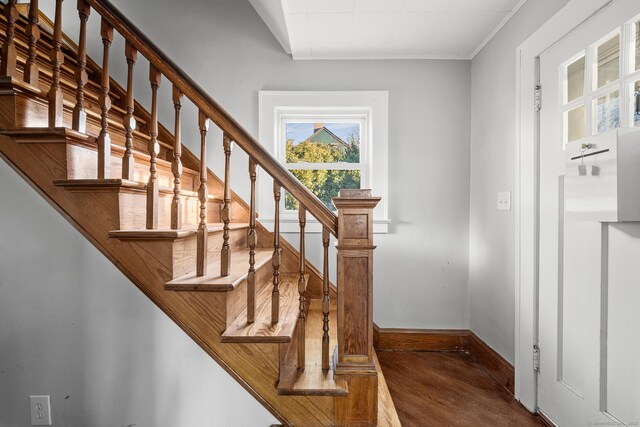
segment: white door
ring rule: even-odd
[[[542,108],[540,114],[540,183],[539,324],[540,364],[538,382],[538,402],[540,410],[559,426],[566,427],[597,425],[640,425],[640,347],[637,330],[640,325],[640,223],[621,224],[564,220],[565,143],[609,131],[614,128],[640,126],[640,82],[640,0],[615,0],[540,56],[540,83],[542,87]]]

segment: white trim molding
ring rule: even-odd
[[[534,97],[535,87],[539,85],[539,59],[541,54],[561,40],[577,27],[604,8],[617,0],[572,0],[518,47],[516,57],[517,81],[516,96],[516,176],[515,212],[516,218],[515,243],[516,256],[515,275],[516,286],[515,349],[515,397],[531,412],[537,412],[537,375],[533,368],[533,346],[537,345],[538,333],[538,300],[539,184],[539,114],[536,110]]]
[[[388,91],[259,91],[259,140],[271,155],[282,161],[284,156],[279,143],[282,119],[286,117],[326,117],[330,122],[332,117],[342,116],[360,119],[364,125],[361,134],[363,138],[362,162],[364,166],[361,184],[364,188],[370,188],[374,194],[383,198],[374,211],[374,233],[387,233],[390,221],[388,217]],[[274,204],[272,188],[272,179],[261,169],[258,176],[257,203],[261,222],[271,231],[274,219]],[[280,216],[280,228],[283,233],[299,233],[297,214],[282,210]],[[306,232],[319,233],[323,230],[319,223],[308,215]]]

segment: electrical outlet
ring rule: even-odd
[[[52,426],[51,415],[50,395],[30,395],[31,421],[31,426]]]
[[[499,192],[498,195],[497,206],[497,210],[502,211],[510,211],[511,209],[511,194],[508,190],[507,192]]]

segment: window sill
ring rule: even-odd
[[[293,218],[280,218],[280,233],[299,233],[300,227],[298,220]],[[389,219],[374,219],[373,230],[374,234],[388,234],[388,227],[391,222]],[[322,233],[322,226],[315,218],[307,218],[305,230],[305,233]],[[268,230],[273,231],[274,218],[259,218],[260,221]]]

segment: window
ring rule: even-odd
[[[367,187],[365,165],[360,151],[367,146],[363,140],[363,130],[367,129],[365,117],[347,117],[343,116],[323,117],[292,117],[282,116],[280,126],[280,153],[285,154],[279,160],[330,209],[335,210],[331,199],[338,195],[339,189],[356,189]],[[298,210],[298,202],[285,191],[285,211]]]
[[[640,20],[636,18],[597,41],[565,62],[560,68],[560,76],[563,81],[560,112],[562,116],[563,130],[562,141],[566,143],[622,127],[640,127]]]
[[[315,92],[290,92],[260,91],[259,141],[295,176],[331,210],[335,210],[332,201],[340,189],[370,188],[374,194],[383,198],[374,212],[374,233],[387,232],[389,220],[387,214],[388,193],[387,172],[388,146],[388,93],[381,91]],[[271,176],[260,170],[258,180],[258,210],[261,221],[269,228],[273,222],[274,204]],[[297,201],[283,189],[280,211],[280,224],[282,232],[298,232]],[[321,226],[308,214],[306,232],[321,232]]]

